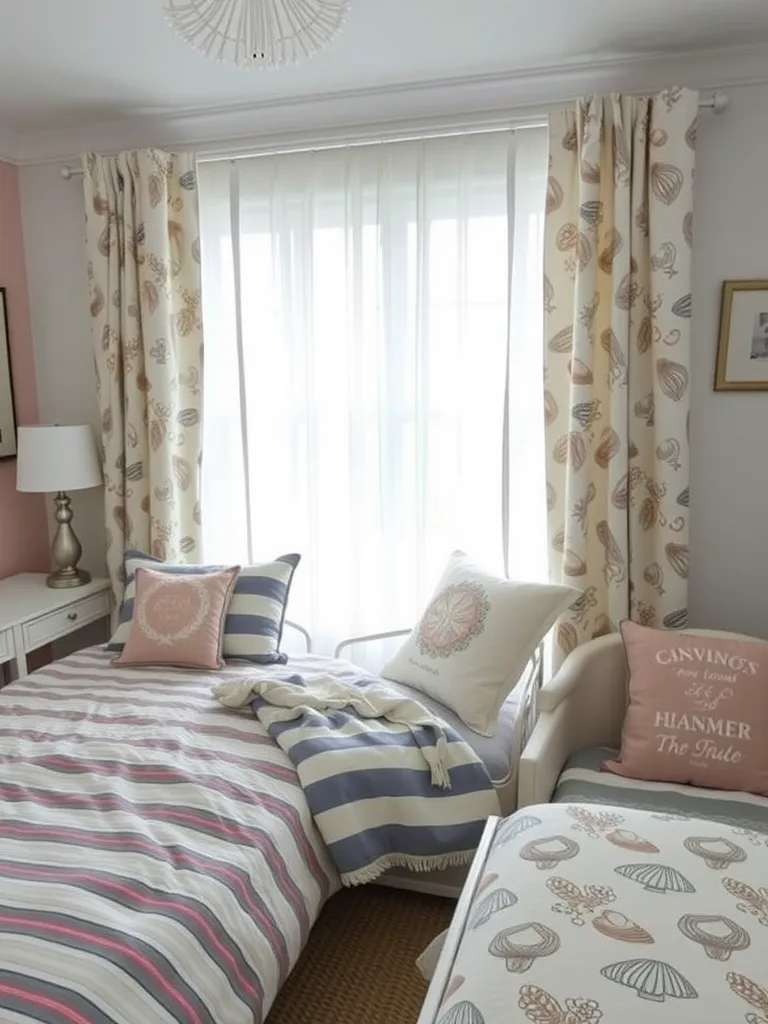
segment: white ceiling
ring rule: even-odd
[[[676,51],[768,41],[768,2],[764,0],[353,0],[345,29],[327,50],[302,65],[270,72],[245,71],[211,62],[177,38],[163,17],[164,0],[0,0],[0,128],[23,135],[50,129],[76,128],[142,113],[229,106],[372,87],[505,72],[653,52]]]

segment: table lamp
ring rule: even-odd
[[[57,530],[52,545],[52,554],[56,570],[46,578],[48,587],[59,589],[81,586],[91,581],[90,574],[77,567],[83,549],[71,526],[73,515],[70,498],[66,491],[92,488],[102,485],[102,472],[92,429],[88,425],[68,426],[19,426],[17,434],[17,491],[55,493]]]

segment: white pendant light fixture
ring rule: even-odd
[[[341,29],[351,0],[166,0],[165,15],[180,36],[194,48],[212,59],[248,68],[274,68],[308,58],[328,44]]]

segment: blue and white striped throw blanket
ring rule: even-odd
[[[379,680],[351,683],[326,675],[282,679],[253,675],[244,680],[220,683],[213,694],[228,707],[250,707],[294,765],[316,825],[340,873],[344,886],[368,883],[393,866],[425,872],[465,863],[472,858],[488,816],[499,813],[499,801],[486,769],[470,746],[419,704],[390,690]]]

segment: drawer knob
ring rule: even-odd
[[[78,616],[76,612],[72,612],[68,613],[67,618],[69,621],[73,622],[77,620]]]

